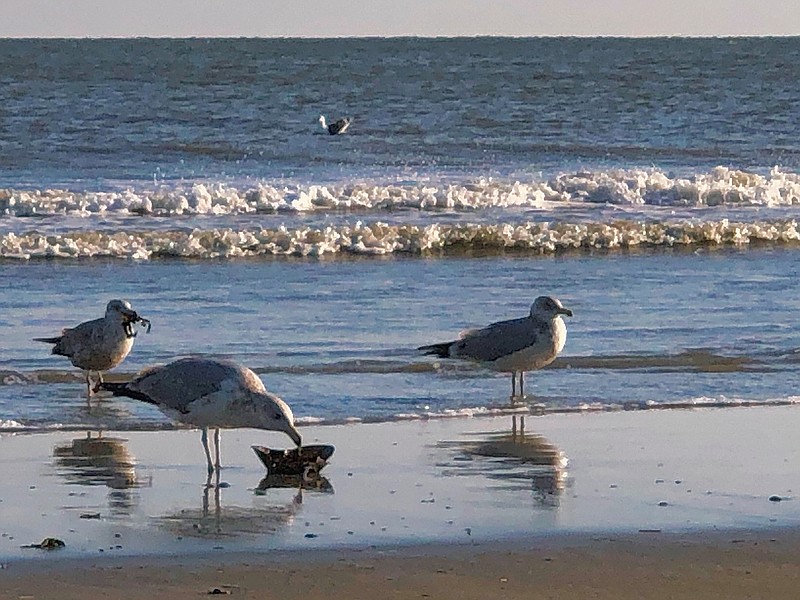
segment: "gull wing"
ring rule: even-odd
[[[543,332],[531,318],[527,317],[497,322],[480,329],[470,330],[463,333],[460,339],[453,342],[450,353],[452,357],[468,359],[485,362],[490,362],[537,344],[543,337]]]
[[[84,322],[73,328],[67,328],[63,330],[54,347],[51,353],[64,356],[73,357],[90,352],[93,347],[95,347],[97,337],[102,335],[104,320],[103,318],[93,320]]]
[[[241,371],[235,364],[200,358],[189,358],[176,361],[167,365],[153,368],[141,374],[126,386],[131,391],[146,397],[148,401],[185,414],[189,411],[189,406],[194,402],[217,392],[225,386],[229,386],[231,381],[239,382],[242,376]]]

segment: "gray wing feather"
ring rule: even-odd
[[[541,336],[541,332],[534,321],[527,317],[494,323],[484,328],[465,332],[460,340],[454,341],[451,350],[451,356],[458,358],[466,358],[479,361],[490,362],[514,353],[535,344]]]
[[[72,357],[79,353],[84,352],[92,346],[95,337],[102,328],[104,319],[100,318],[82,323],[73,328],[64,329],[60,338],[53,350],[53,354],[57,354],[69,357]]]
[[[193,402],[220,390],[223,382],[233,377],[239,376],[239,371],[235,365],[213,360],[190,358],[177,361],[164,366],[151,369],[133,380],[128,387],[133,390],[143,394],[164,407],[183,413],[188,412],[188,408]]]

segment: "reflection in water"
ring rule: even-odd
[[[504,487],[521,489],[530,487],[536,500],[544,505],[556,506],[568,480],[567,457],[543,436],[526,432],[524,417],[513,415],[511,432],[482,434],[483,439],[471,441],[441,442],[438,446],[456,451],[450,462],[438,465],[445,468],[445,474],[453,476],[470,476],[481,475],[504,483]]]
[[[334,488],[328,479],[317,472],[308,472],[304,475],[293,475],[267,474],[261,481],[256,489],[256,495],[264,495],[267,490],[275,488],[290,488],[325,493],[334,493]]]
[[[138,495],[133,491],[147,482],[138,481],[135,469],[135,460],[124,444],[128,441],[120,438],[104,437],[99,433],[93,437],[91,432],[87,432],[85,437],[75,439],[68,443],[55,446],[53,452],[57,474],[66,479],[68,485],[103,486],[110,488],[109,497],[109,506],[114,513],[129,514],[138,501]]]
[[[105,485],[114,489],[121,489],[134,486],[136,482],[133,458],[126,448],[124,439],[103,437],[101,433],[93,438],[91,432],[87,432],[85,437],[74,439],[69,443],[55,446],[53,453],[61,476],[65,477],[70,484],[85,485]]]
[[[327,479],[317,474],[309,477],[299,476],[268,475],[260,481],[254,492],[259,497],[259,505],[251,507],[223,506],[222,499],[225,484],[220,485],[219,470],[208,477],[204,489],[200,508],[184,509],[177,513],[159,518],[159,523],[177,535],[212,539],[257,534],[272,534],[289,525],[294,521],[294,517],[302,507],[304,491],[328,493],[333,493],[333,487]],[[263,497],[269,497],[269,504],[260,503]]]

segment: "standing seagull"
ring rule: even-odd
[[[323,129],[327,130],[331,136],[332,135],[343,134],[349,127],[352,121],[351,117],[345,117],[329,124],[326,123],[325,115],[320,115],[319,121]]]
[[[91,373],[96,372],[101,383],[102,373],[119,365],[131,351],[136,335],[131,327],[138,322],[150,323],[146,319],[142,319],[127,301],[116,299],[107,303],[105,317],[82,323],[75,327],[64,329],[60,336],[49,338],[33,338],[37,341],[53,344],[52,354],[68,357],[73,365],[86,371],[87,399],[92,395]]]
[[[541,368],[551,363],[562,350],[566,340],[566,327],[560,315],[573,316],[572,311],[564,307],[558,299],[546,296],[537,297],[531,307],[530,316],[493,323],[484,328],[465,332],[458,340],[425,346],[417,348],[427,354],[443,358],[458,358],[482,363],[494,370],[512,374],[512,399],[516,398],[516,373],[519,372],[520,397],[524,397],[524,372]]]
[[[101,383],[95,388],[110,391],[116,396],[125,396],[156,405],[163,413],[174,420],[202,428],[202,442],[206,456],[209,475],[220,468],[220,428],[255,428],[285,432],[300,447],[302,438],[294,425],[293,412],[283,400],[267,391],[261,380],[252,370],[230,361],[199,357],[181,359],[163,366],[149,368],[127,383]],[[209,427],[215,428],[215,460],[212,464],[208,441]]]

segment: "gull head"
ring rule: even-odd
[[[547,296],[539,296],[532,305],[530,313],[531,317],[535,317],[547,320],[553,319],[561,315],[572,317],[574,313],[569,309],[565,308],[559,300],[555,298]]]
[[[139,319],[137,312],[133,310],[129,302],[124,300],[115,299],[108,302],[105,315],[107,319],[111,319],[118,320],[123,323],[136,323]]]
[[[256,392],[252,394],[252,398],[255,409],[255,422],[253,426],[266,430],[279,431],[286,433],[298,447],[302,446],[302,441],[301,436],[294,424],[294,419],[292,411],[288,405],[281,399],[276,396],[265,393]]]

